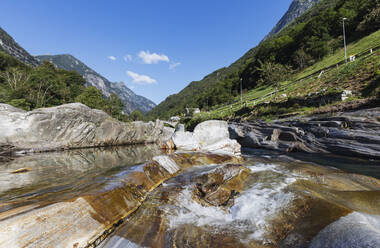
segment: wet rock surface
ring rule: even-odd
[[[268,247],[346,247],[360,247],[358,240],[368,239],[362,244],[380,245],[376,237],[369,238],[366,232],[375,233],[379,231],[376,222],[380,215],[379,198],[380,181],[370,177],[348,173],[335,169],[297,162],[290,163],[268,159],[256,159],[247,159],[243,164],[226,164],[228,165],[189,168],[177,176],[172,178],[148,194],[147,198],[138,210],[126,219],[123,225],[103,243],[101,247]],[[350,230],[344,231],[352,222],[351,214],[367,217],[372,226],[364,223],[355,229],[360,231],[356,234]],[[232,190],[239,192],[230,203]],[[333,239],[333,234],[338,236]],[[325,238],[328,242],[324,243]]]
[[[363,244],[369,247],[377,247],[380,218],[380,181],[370,176],[348,173],[338,169],[299,161],[283,156],[253,155],[245,154],[244,159],[227,155],[194,152],[165,154],[156,146],[140,146],[119,148],[75,150],[62,152],[27,155],[2,164],[0,170],[0,247],[195,247],[359,247]]]
[[[119,180],[118,173],[125,173],[131,170],[133,166],[147,162],[154,156],[160,155],[161,151],[158,146],[152,145],[127,146],[117,148],[113,147],[107,148],[79,149],[60,152],[41,153],[19,157],[15,157],[10,161],[0,164],[0,207],[0,212],[20,206],[36,203],[50,202],[51,203],[73,198],[73,196],[84,193],[96,192],[106,183],[111,183],[117,185]]]
[[[243,181],[247,178],[249,174],[249,170],[245,167],[241,165],[235,164],[229,164],[222,167],[220,167],[209,173],[204,174],[194,179],[195,183],[195,186],[193,190],[193,198],[197,201],[204,205],[217,206],[232,206],[233,204],[234,197],[238,195],[242,191],[243,187]]]
[[[232,123],[229,129],[232,138],[237,140],[244,147],[261,148],[287,152],[329,153],[372,159],[380,160],[380,108],[375,108],[353,112],[337,114],[333,116],[313,117],[305,117],[284,121],[278,121],[269,123],[263,122]]]
[[[18,109],[6,104],[0,104],[0,143],[13,147],[12,151],[48,151],[65,149],[110,146],[134,144],[156,143],[162,140],[168,139],[174,132],[174,128],[165,127],[164,122],[160,121],[146,123],[140,122],[134,122],[128,123],[120,122],[112,118],[102,111],[88,108],[87,106],[77,103],[73,103],[55,107],[38,109],[28,112]],[[4,150],[0,148],[0,153]]]
[[[79,184],[73,185],[70,189],[58,184],[56,189],[44,190],[44,186],[39,184],[38,177],[32,174],[37,172],[32,170],[26,173],[12,175],[31,177],[30,184],[30,193],[22,192],[24,187],[15,185],[10,189],[5,189],[1,203],[0,222],[0,244],[5,247],[85,247],[100,243],[117,224],[137,209],[146,198],[147,194],[163,182],[179,173],[185,169],[197,165],[232,163],[238,163],[239,159],[225,155],[217,155],[198,153],[189,153],[183,154],[177,154],[156,156],[149,162],[145,164],[121,168],[112,168],[111,162],[103,165],[109,169],[99,174],[95,173],[86,178]],[[80,163],[76,164],[68,163],[72,165],[73,172],[82,168]],[[42,192],[31,188],[40,188]],[[90,169],[82,172],[91,173]],[[39,169],[44,170],[43,165]]]

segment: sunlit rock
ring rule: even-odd
[[[212,120],[201,123],[196,126],[193,132],[176,131],[170,140],[165,142],[160,146],[164,149],[171,149],[174,143],[175,149],[186,151],[200,151],[218,153],[236,155],[241,155],[241,146],[236,140],[230,139],[227,122],[223,121],[217,121]]]
[[[147,194],[169,179],[178,174],[185,169],[194,166],[224,163],[238,163],[239,159],[225,155],[217,155],[198,153],[180,153],[167,156],[163,155],[157,156],[151,162],[125,170],[111,181],[107,182],[92,183],[96,188],[83,191],[72,192],[63,199],[44,198],[42,194],[31,199],[33,203],[25,206],[15,204],[4,207],[0,213],[0,246],[15,248],[20,247],[85,247],[89,245],[98,244],[126,217],[135,211],[146,199]],[[31,176],[35,173],[33,169],[29,172],[10,175]],[[91,181],[91,177],[86,180]]]
[[[200,145],[199,144],[195,139],[192,132],[186,132],[178,131],[180,132],[175,132],[172,138],[173,142],[175,145],[176,149],[180,150],[189,151],[196,151],[200,149]]]
[[[164,127],[164,122],[160,121],[146,123],[140,122],[125,123],[115,120],[102,111],[90,108],[80,103],[72,103],[54,107],[37,109],[27,112],[17,109],[6,104],[0,104],[0,143],[11,145],[15,147],[14,150],[41,151],[89,147],[110,146],[132,144],[156,143],[162,140],[166,140],[170,138],[174,132],[173,128]]]

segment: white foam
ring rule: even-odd
[[[269,164],[260,163],[250,166],[246,166],[254,173],[264,171],[272,171],[280,173],[284,173],[282,172],[278,165],[274,164]]]
[[[280,171],[277,165],[266,164],[261,164],[258,166],[249,167],[252,172],[271,170],[275,172],[268,176],[268,180],[256,183],[249,189],[245,191],[235,199],[235,203],[228,211],[215,207],[206,207],[192,200],[191,190],[193,186],[189,186],[182,191],[178,198],[176,210],[171,209],[167,211],[170,227],[175,228],[184,224],[191,224],[199,226],[211,226],[217,228],[227,228],[231,230],[238,230],[245,234],[241,239],[252,239],[265,241],[263,236],[268,226],[268,220],[287,207],[294,197],[293,193],[287,193],[282,190],[297,180],[295,178],[286,176],[277,172]]]
[[[366,247],[371,248],[380,247],[380,215],[371,215],[363,213],[355,212],[341,218],[335,222],[331,224],[322,230],[312,241],[310,248],[341,248],[362,247]]]

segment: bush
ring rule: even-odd
[[[138,110],[133,111],[129,116],[129,119],[133,121],[143,121],[144,119],[144,115]]]
[[[27,99],[14,99],[7,103],[9,104],[17,108],[18,108],[28,111],[30,110],[30,103],[25,100]]]

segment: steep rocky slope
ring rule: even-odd
[[[293,0],[288,10],[276,25],[271,31],[264,39],[265,40],[273,36],[278,33],[285,27],[308,10],[318,2],[321,0]]]
[[[149,111],[156,106],[153,102],[146,98],[142,96],[137,95],[131,90],[122,82],[116,83],[111,82],[90,68],[82,62],[76,58],[69,54],[64,54],[60,55],[49,55],[35,56],[41,62],[45,60],[49,61],[54,64],[59,68],[67,70],[73,70],[77,72],[83,76],[86,80],[87,86],[94,86],[102,91],[104,95],[108,96],[112,93],[116,94],[123,102],[125,106],[124,110],[127,114],[137,109],[145,113]]]
[[[18,44],[16,42],[11,36],[0,27],[0,51],[2,51],[15,57],[21,61],[29,65],[36,66],[39,64],[39,61],[32,56],[24,49]]]

